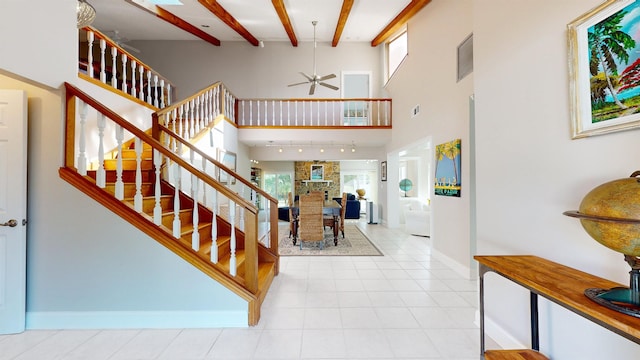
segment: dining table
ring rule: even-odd
[[[340,221],[341,209],[341,205],[335,200],[325,200],[323,203],[322,216],[328,215],[333,216],[333,224],[332,222],[334,245],[337,246],[338,242],[338,238]],[[299,202],[295,201],[292,208],[291,207],[293,220],[291,220],[293,223],[292,235],[293,245],[295,246],[297,242],[298,238],[299,214]]]

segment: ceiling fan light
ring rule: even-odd
[[[94,21],[96,17],[96,13],[95,8],[84,0],[77,0],[77,28],[82,28],[90,25]]]

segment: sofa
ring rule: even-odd
[[[355,194],[347,193],[346,209],[345,215],[345,219],[360,219],[360,207],[361,207],[360,203]],[[336,197],[332,199],[338,202],[342,206],[342,197]]]
[[[430,206],[415,199],[404,204],[403,215],[404,213],[405,227],[405,231],[413,235],[430,237]]]

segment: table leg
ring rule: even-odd
[[[338,240],[338,236],[339,230],[338,228],[340,223],[339,218],[339,216],[335,216],[334,214],[334,224],[333,228],[334,238],[334,245],[337,246]]]
[[[294,217],[293,222],[293,245],[295,246],[297,242],[298,226],[298,217]]]

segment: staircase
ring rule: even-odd
[[[248,302],[248,325],[256,325],[260,317],[260,307],[274,278],[278,273],[279,256],[277,250],[277,201],[257,188],[249,188],[252,196],[260,195],[268,205],[262,220],[257,216],[260,210],[240,195],[194,167],[193,160],[190,164],[182,158],[181,151],[172,150],[158,140],[162,127],[155,126],[156,138],[137,128],[70,84],[66,84],[67,94],[67,129],[65,149],[65,165],[59,171],[62,178],[135,226],[204,273]],[[96,110],[101,150],[103,137],[112,136],[103,134],[105,125],[100,125],[100,116],[115,123],[108,128],[121,129],[134,136],[121,142],[111,159],[101,158],[94,163],[103,164],[98,170],[82,170],[92,165],[81,165],[89,150],[84,148],[85,140],[76,139],[85,135],[85,120],[76,121],[76,102],[82,107],[87,106]],[[202,195],[191,189],[179,189],[180,183],[171,182],[170,169],[179,169],[180,173],[192,178],[198,188],[208,189],[226,201],[225,205],[210,206],[202,203]],[[233,177],[243,186],[254,186],[213,159],[207,159],[220,171],[225,171],[229,177]],[[259,231],[260,225],[273,230],[260,239]],[[179,144],[188,149],[190,143]]]

